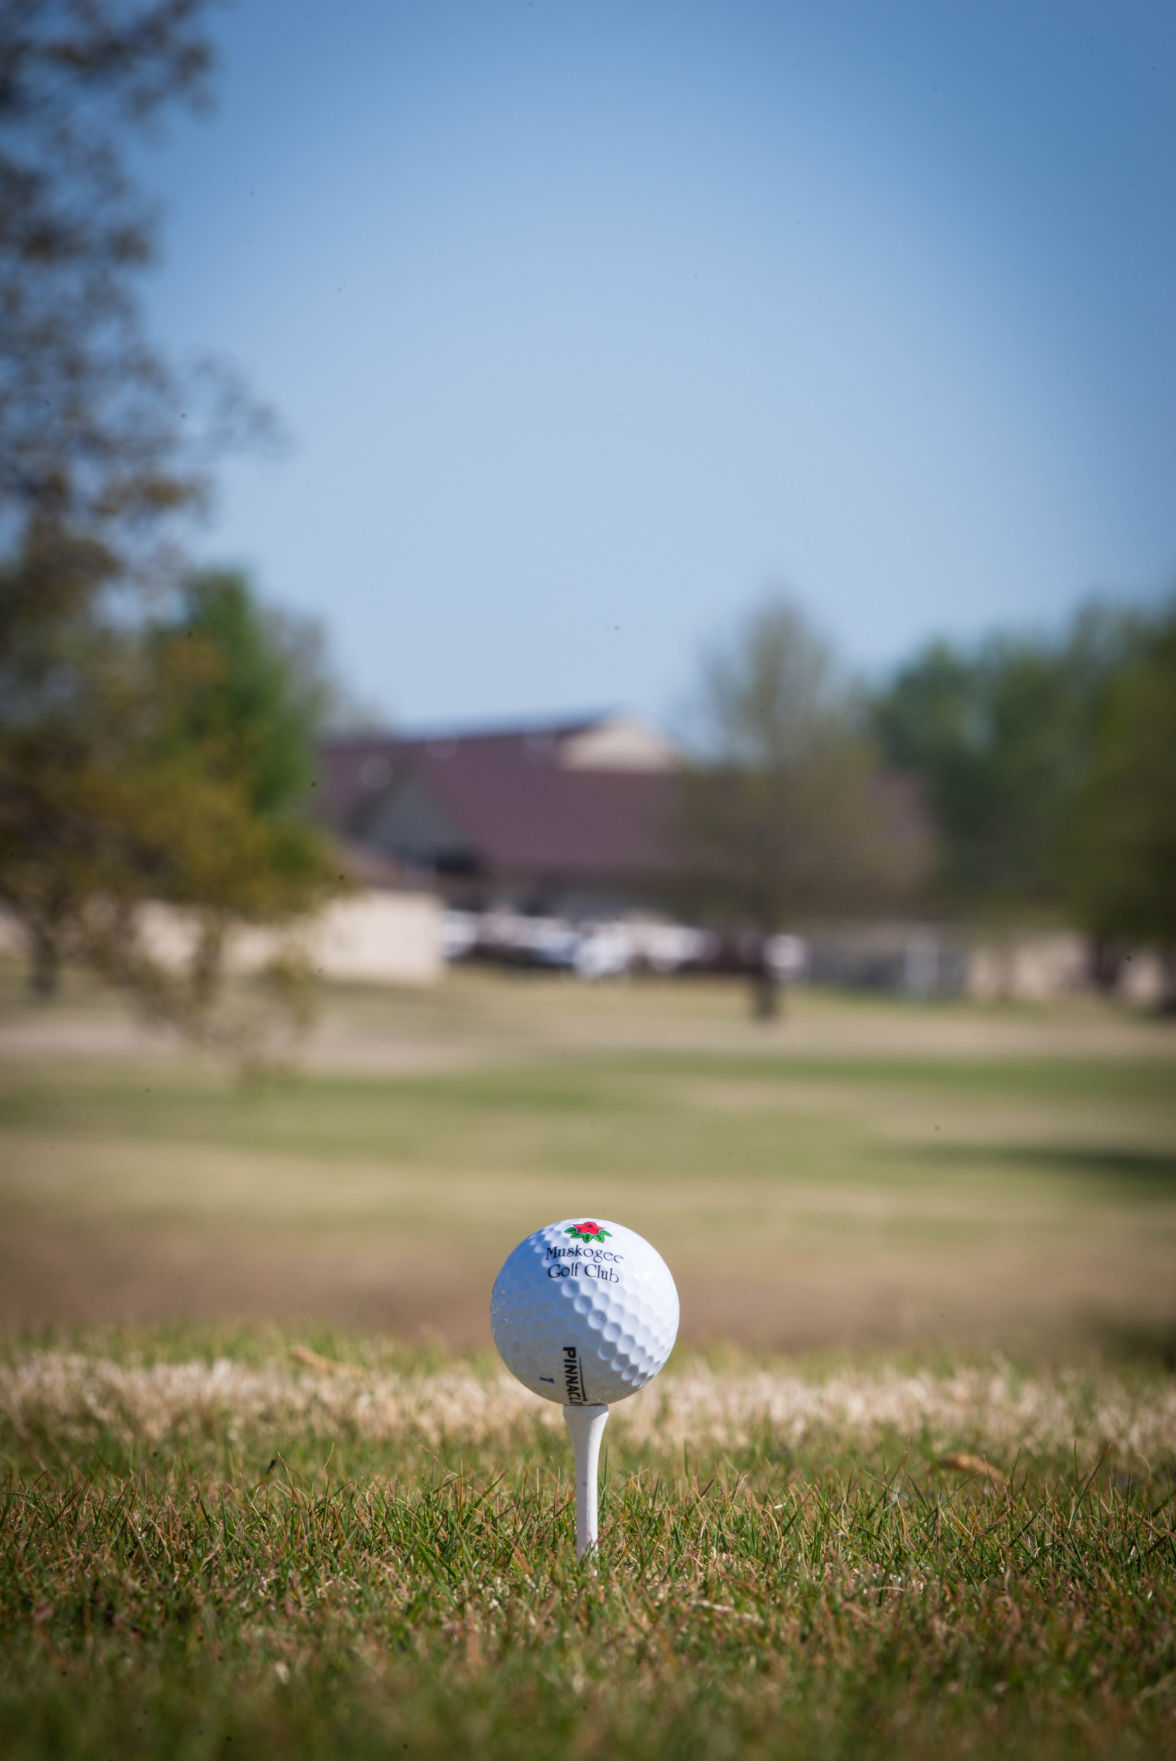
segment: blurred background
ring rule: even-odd
[[[373,1327],[483,1345],[493,1271],[523,1233],[562,1214],[620,1216],[658,1242],[679,1275],[688,1337],[766,1347],[961,1344],[1051,1354],[1176,1350],[1176,353],[1173,342],[1176,19],[1168,7],[836,5],[354,3],[342,15],[197,0],[13,0],[0,6],[0,1146],[0,1323],[18,1329],[209,1320]]]

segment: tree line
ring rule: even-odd
[[[775,596],[756,606],[733,632],[704,655],[685,726],[690,751],[681,827],[697,908],[755,929],[765,947],[779,930],[838,915],[903,910],[989,927],[1067,922],[1088,936],[1092,981],[1111,989],[1130,950],[1152,948],[1162,959],[1165,1007],[1176,1007],[1176,598],[1150,613],[1100,603],[1087,605],[1056,635],[995,634],[969,646],[931,640],[880,686],[866,689],[838,673],[832,653],[794,602]],[[759,1013],[772,1013],[777,990],[767,963],[759,975]]]
[[[1090,936],[1094,981],[1110,986],[1129,947],[1143,945],[1158,950],[1168,964],[1167,984],[1176,997],[1176,603],[1173,599],[1150,614],[1101,604],[1086,605],[1056,637],[995,635],[968,649],[932,642],[901,669],[872,705],[872,720],[887,760],[920,780],[937,839],[931,896],[945,909],[974,916],[1065,919]]]

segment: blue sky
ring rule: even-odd
[[[174,125],[146,172],[165,209],[163,259],[147,290],[150,319],[167,348],[227,354],[280,413],[291,442],[282,460],[245,460],[224,470],[214,519],[196,538],[201,557],[249,566],[266,597],[321,618],[351,691],[402,723],[465,721],[619,704],[663,720],[689,681],[696,649],[768,587],[786,587],[807,605],[853,667],[877,675],[934,632],[967,639],[998,624],[1049,628],[1092,591],[1145,602],[1176,583],[1176,9],[1169,2],[834,0],[800,6],[781,0],[349,0],[337,7],[243,0],[216,16],[219,103],[209,120]]]

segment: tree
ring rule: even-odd
[[[317,627],[260,606],[244,574],[230,570],[204,570],[186,578],[176,618],[156,628],[154,640],[158,650],[203,650],[207,661],[203,676],[193,677],[176,710],[170,734],[182,746],[198,746],[222,774],[240,777],[253,811],[268,817],[302,813],[315,775],[314,736],[326,714],[333,695]]]
[[[862,730],[854,696],[838,673],[829,650],[796,605],[774,596],[753,609],[731,637],[704,652],[685,731],[692,758],[684,773],[679,834],[696,901],[714,920],[755,933],[760,953],[752,987],[755,1012],[766,1019],[779,1010],[779,980],[768,951],[771,938],[807,916],[827,916],[895,894],[916,875],[922,860],[922,838],[910,802],[880,772],[872,745]]]
[[[265,421],[223,369],[178,374],[149,344],[137,289],[154,251],[155,218],[128,171],[128,143],[176,106],[206,101],[211,57],[204,0],[0,0],[0,550],[10,559],[0,571],[0,896],[27,930],[35,989],[51,994],[62,958],[78,957],[132,991],[142,1003],[210,1038],[216,1033],[224,941],[236,922],[283,922],[325,894],[326,851],[300,818],[314,704],[299,697],[295,633],[261,617],[242,581],[182,580],[173,519],[206,501],[210,460],[231,441],[256,439]],[[183,908],[199,925],[195,956],[181,979],[153,958],[143,927],[148,902]]]
[[[1086,776],[1077,792],[1067,844],[1069,894],[1079,918],[1095,936],[1157,949],[1166,978],[1162,1004],[1166,1011],[1176,1011],[1176,601],[1138,642],[1133,657],[1123,665],[1107,692]]]
[[[256,415],[229,374],[206,367],[181,377],[149,346],[136,287],[154,252],[155,218],[127,170],[127,140],[155,125],[168,107],[205,102],[212,51],[201,23],[207,0],[0,0],[0,519],[0,544],[14,552],[46,526],[102,544],[109,555],[105,581],[156,547],[162,519],[205,498],[207,461],[230,437],[251,429]]]
[[[81,618],[67,646],[59,629],[47,663],[35,640],[7,656],[7,672],[14,687],[0,729],[0,898],[26,930],[35,991],[50,995],[63,959],[78,959],[130,992],[142,1006],[208,1041],[256,1040],[262,1025],[255,1017],[234,1026],[223,1010],[226,945],[237,924],[285,924],[323,903],[337,880],[326,846],[303,816],[321,688],[317,677],[290,664],[286,626],[261,612],[242,577],[205,575],[188,582],[180,613],[144,628],[112,629]],[[181,972],[154,954],[147,930],[150,913],[161,904],[181,913],[193,932],[190,958]],[[18,568],[7,572],[17,598],[27,591]],[[287,1001],[299,1002],[288,982],[294,968],[285,960]],[[57,559],[54,579],[68,574],[68,559]],[[84,573],[85,551],[72,564]]]
[[[1059,910],[1066,894],[1066,834],[1106,693],[1135,636],[1133,618],[1096,605],[1084,608],[1059,640],[994,636],[967,651],[936,640],[903,667],[873,706],[873,726],[888,761],[920,781],[937,836],[936,890],[943,904],[964,912],[1002,915]]]

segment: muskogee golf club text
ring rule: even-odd
[[[593,1248],[548,1246],[545,1258],[546,1275],[551,1279],[582,1276],[600,1281],[619,1282],[619,1273],[611,1268],[623,1262],[624,1256],[619,1253]]]

